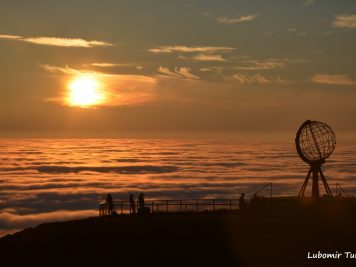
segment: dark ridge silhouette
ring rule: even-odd
[[[318,201],[312,201],[308,198],[301,199],[278,198],[274,199],[264,199],[239,211],[231,212],[225,211],[171,214],[129,215],[107,216],[67,222],[43,224],[0,239],[1,266],[22,266],[79,266],[237,266],[355,266],[356,259],[319,259],[307,260],[307,252],[318,253],[330,253],[351,251],[355,254],[356,220],[356,201],[352,199],[336,199],[322,198]]]

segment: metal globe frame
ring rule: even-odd
[[[320,165],[324,164],[326,159],[331,155],[335,148],[336,142],[336,138],[334,133],[330,126],[322,122],[307,120],[300,127],[297,132],[295,140],[296,148],[297,151],[302,160],[310,165],[310,168],[299,193],[299,197],[303,197],[311,175],[312,175],[312,198],[320,198],[319,183],[319,175],[324,186],[326,193],[329,197],[333,197],[332,193]]]

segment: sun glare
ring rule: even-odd
[[[71,106],[88,107],[92,107],[102,103],[105,98],[104,94],[101,90],[101,86],[98,80],[93,76],[84,74],[77,77],[69,83],[68,88],[69,92],[68,93],[68,98],[67,100]]]

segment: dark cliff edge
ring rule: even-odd
[[[307,259],[308,253],[320,253],[351,252],[356,254],[356,202],[352,200],[323,200],[317,203],[292,199],[262,200],[253,207],[248,207],[243,210],[232,212],[227,211],[190,213],[153,214],[145,216],[133,215],[121,215],[114,217],[91,218],[80,220],[57,223],[46,223],[0,239],[0,258],[1,266],[118,266],[356,266],[356,259],[346,259],[344,254],[338,259]]]

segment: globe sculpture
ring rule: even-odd
[[[319,198],[320,195],[319,190],[319,175],[324,186],[326,194],[330,197],[333,196],[320,165],[324,164],[326,159],[331,155],[335,148],[336,142],[336,138],[334,133],[330,126],[322,122],[307,120],[302,124],[297,132],[295,141],[298,154],[302,160],[310,165],[310,168],[301,189],[299,193],[299,197],[303,197],[307,186],[311,175],[312,175],[312,198]]]

